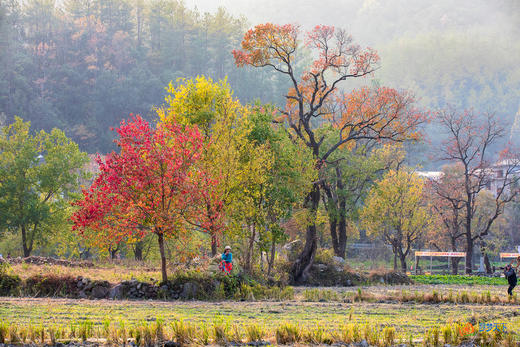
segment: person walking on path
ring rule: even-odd
[[[512,293],[514,288],[517,284],[517,280],[516,271],[518,268],[520,264],[520,255],[516,260],[516,266],[513,266],[513,261],[510,262],[512,263],[507,264],[504,270],[504,274],[508,281],[509,285],[507,292],[508,292],[508,295],[512,296]]]

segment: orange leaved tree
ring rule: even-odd
[[[425,120],[425,115],[413,109],[413,99],[410,95],[388,88],[363,88],[350,94],[344,94],[338,89],[345,80],[369,75],[378,67],[379,57],[373,49],[361,49],[345,31],[328,26],[317,26],[306,34],[303,42],[311,51],[315,59],[301,74],[297,74],[296,63],[297,52],[301,45],[299,28],[294,25],[279,25],[267,23],[258,25],[246,33],[241,44],[241,49],[232,51],[238,66],[269,67],[286,76],[291,81],[292,85],[286,96],[286,107],[280,110],[294,135],[300,138],[311,149],[318,170],[330,164],[331,155],[338,150],[358,141],[401,141],[418,135],[416,127]],[[304,281],[313,262],[317,246],[316,225],[312,222],[307,226],[305,247],[292,268],[292,276],[295,283]],[[320,199],[321,180],[316,180],[311,191],[305,199],[306,206],[315,217]],[[326,137],[316,130],[323,124],[333,125],[335,132],[334,141],[324,141]]]
[[[174,122],[162,124],[155,129],[147,122],[137,115],[127,122],[123,121],[117,131],[119,139],[115,141],[121,152],[107,155],[104,161],[99,159],[100,172],[91,187],[83,192],[83,198],[75,203],[79,208],[73,216],[74,228],[83,234],[89,228],[89,235],[97,235],[117,241],[125,238],[140,239],[151,232],[157,236],[161,259],[162,278],[163,282],[167,281],[165,247],[165,238],[182,236],[186,229],[185,224],[186,220],[198,222],[199,210],[209,197],[204,189],[200,188],[206,186],[208,179],[198,166],[202,152],[203,140],[198,130],[187,126],[182,127]],[[217,223],[218,216],[210,223]]]

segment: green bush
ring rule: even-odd
[[[220,272],[216,273],[193,271],[187,271],[172,274],[169,278],[167,285],[175,291],[182,292],[182,286],[187,283],[191,283],[197,286],[197,299],[202,300],[221,300],[225,299],[246,300],[275,299],[273,300],[288,300],[294,298],[294,290],[290,287],[266,286],[249,277],[242,274],[236,274],[226,275]],[[160,297],[165,297],[166,293],[162,292],[158,293]]]
[[[24,285],[24,294],[27,295],[44,297],[49,296],[58,296],[62,297],[73,296],[77,295],[77,279],[71,276],[59,276],[51,274],[44,275],[35,275],[26,279]]]
[[[284,345],[297,343],[302,341],[303,336],[301,328],[295,325],[289,324],[287,323],[277,327],[275,333],[275,337],[278,344]]]
[[[18,275],[12,273],[11,267],[8,263],[4,262],[0,264],[0,296],[8,296],[17,294],[20,290],[22,281]]]
[[[315,259],[315,263],[328,264],[334,264],[333,259],[334,255],[333,251],[334,250],[321,248],[316,251]]]

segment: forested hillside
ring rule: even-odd
[[[255,10],[253,4],[231,0],[223,2],[168,0],[27,0],[9,0],[0,2],[0,122],[11,124],[15,115],[31,121],[34,129],[61,128],[86,151],[106,153],[111,150],[114,136],[110,129],[131,113],[138,113],[149,119],[153,107],[163,103],[166,87],[170,81],[202,75],[218,80],[227,76],[230,86],[242,102],[246,103],[258,98],[263,102],[282,104],[289,80],[263,69],[253,73],[250,69],[237,69],[232,60],[231,51],[239,46],[241,35],[257,21],[266,20],[300,23],[304,27],[312,27],[317,24],[330,23],[346,28],[360,44],[374,47],[381,57],[381,66],[371,78],[381,84],[413,92],[422,107],[435,111],[449,104],[459,108],[472,108],[480,112],[495,112],[509,132],[520,103],[520,69],[517,63],[520,47],[516,38],[520,30],[517,16],[518,3],[511,0],[501,0],[491,4],[484,1],[462,1],[455,4],[445,0],[432,3],[416,2],[345,1],[338,5],[327,1],[317,9],[310,1],[302,1],[297,7],[291,2],[276,3],[268,0],[265,7]],[[435,147],[438,136],[426,136],[428,145],[412,161],[434,170],[440,164],[427,160],[429,147]],[[364,79],[344,85],[346,89],[372,82]],[[426,135],[439,132],[430,124]],[[329,9],[335,6],[337,10],[331,15]],[[219,8],[219,4],[227,5],[230,9]],[[508,138],[516,143],[514,134]]]
[[[174,0],[147,1],[109,0],[64,1],[42,0],[19,1],[10,0],[0,2],[0,121],[11,124],[15,115],[31,121],[33,128],[51,130],[54,126],[62,129],[87,152],[109,152],[115,135],[109,130],[132,112],[146,116],[151,114],[152,107],[163,103],[166,87],[170,81],[202,74],[217,80],[226,77],[238,97],[245,102],[258,98],[266,102],[278,102],[287,88],[286,82],[279,82],[276,75],[235,68],[231,50],[237,47],[244,32],[249,26],[246,19],[233,17],[223,9],[210,14],[187,8],[182,2]]]

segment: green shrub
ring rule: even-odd
[[[45,275],[35,275],[28,278],[27,279],[24,284],[24,293],[27,295],[44,297],[51,296],[72,297],[76,296],[78,292],[77,285],[77,279],[71,276],[59,276],[51,274],[47,274]]]
[[[2,262],[0,265],[0,296],[8,296],[16,294],[16,292],[20,290],[21,284],[22,282],[19,276],[13,273],[10,264],[6,262]]]
[[[302,341],[302,331],[298,326],[286,323],[276,328],[275,336],[278,344],[284,345],[296,343]]]
[[[199,341],[201,344],[205,346],[210,344],[210,332],[207,325],[205,324],[203,324],[199,332]]]
[[[390,346],[394,345],[394,343],[396,336],[396,331],[394,327],[388,326],[383,329],[383,333],[384,345],[386,346]]]
[[[259,342],[263,340],[266,334],[265,330],[263,328],[256,324],[252,325],[250,325],[246,327],[246,333],[247,341],[250,342]]]
[[[8,331],[10,344],[11,344],[15,345],[20,343],[21,341],[21,340],[18,333],[18,326],[15,324],[11,324]]]
[[[0,321],[0,343],[2,344],[6,343],[9,327],[7,323],[3,321]]]
[[[464,291],[460,293],[459,299],[458,301],[462,303],[469,303],[470,299],[469,301],[469,294],[465,291]]]
[[[332,338],[321,326],[308,330],[304,330],[302,338],[303,342],[314,345],[321,345],[325,344],[329,345],[333,343]]]
[[[319,248],[316,252],[315,259],[315,263],[328,264],[333,264],[333,260],[334,254],[332,249]]]
[[[153,336],[155,339],[155,341],[161,342],[165,340],[164,333],[164,319],[160,318],[157,318],[152,326]]]
[[[186,323],[182,320],[178,321],[173,321],[170,325],[173,332],[173,337],[178,344],[183,345],[189,345],[194,343],[196,338],[197,332],[196,327],[188,323]]]
[[[223,275],[225,276],[221,276],[220,280],[224,285],[224,290],[227,298],[232,298],[240,291],[241,283],[242,283],[241,278],[238,277],[240,276],[230,275]]]
[[[237,325],[233,325],[232,330],[230,342],[236,345],[240,345],[242,344],[243,336],[241,327]]]
[[[440,333],[438,327],[433,327],[427,331],[426,335],[423,342],[425,346],[433,346],[435,347],[440,346]]]
[[[449,325],[447,325],[442,328],[442,332],[443,340],[445,344],[451,344],[454,340],[456,334],[454,333],[452,327]]]
[[[231,340],[231,336],[229,323],[225,323],[225,322],[220,321],[213,324],[214,342],[219,345],[228,345],[228,344]]]
[[[308,289],[303,291],[304,300],[306,301],[313,302],[321,302],[338,301],[341,299],[340,298],[337,292],[333,290],[327,289]]]
[[[364,339],[367,341],[369,345],[378,345],[379,343],[379,338],[381,334],[379,327],[372,324],[367,323],[364,327],[364,333],[363,331]]]
[[[290,286],[285,286],[281,291],[278,300],[283,300],[281,301],[288,300],[293,300],[295,295],[294,288]]]
[[[94,325],[93,322],[89,320],[85,320],[80,323],[78,329],[78,337],[84,342],[93,336],[94,328],[93,329]],[[43,333],[44,329],[42,326],[42,331]],[[42,340],[43,342],[43,337]]]
[[[240,291],[240,297],[248,301],[254,301],[256,297],[253,295],[253,291],[251,287],[249,285],[245,284],[241,284]]]

